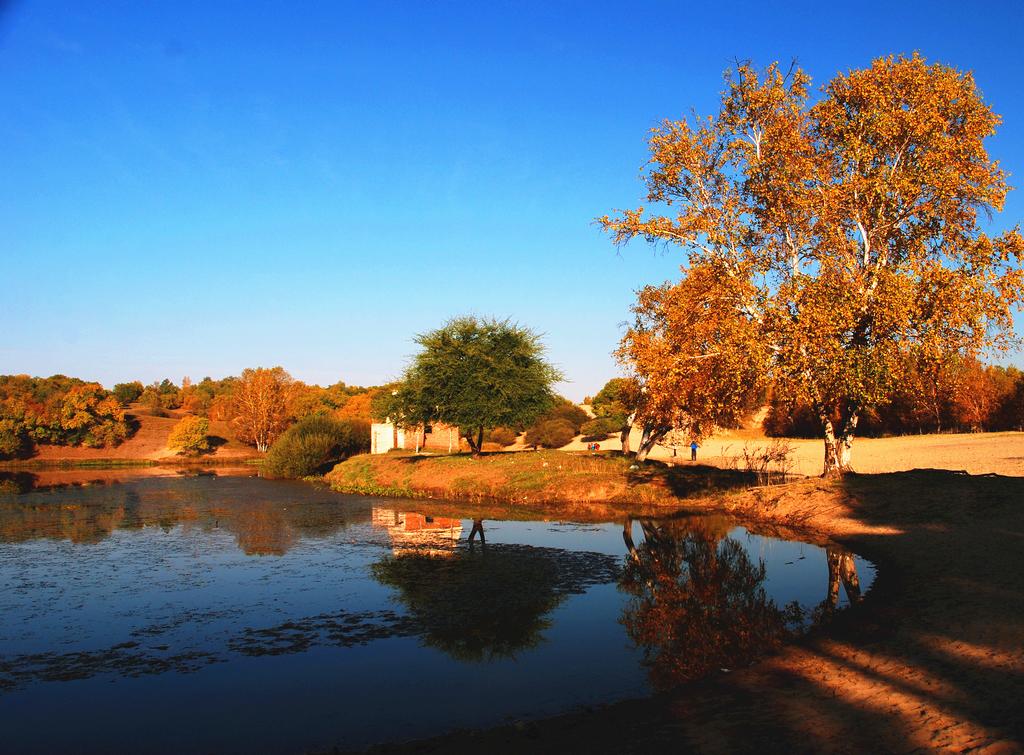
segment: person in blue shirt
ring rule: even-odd
[[[697,452],[699,445],[696,440],[693,440],[690,445],[691,455],[691,461],[695,461],[697,458]]]

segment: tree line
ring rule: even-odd
[[[133,428],[120,401],[99,384],[61,375],[43,378],[20,375],[0,375],[0,458],[16,458],[30,453],[35,444],[78,445],[89,447],[105,447],[117,445],[132,434]]]
[[[227,422],[239,441],[266,452],[293,425],[314,417],[328,417],[339,424],[348,452],[368,446],[371,399],[380,388],[352,386],[339,382],[324,388],[295,380],[281,367],[265,368],[246,368],[240,375],[217,380],[207,377],[196,383],[185,377],[179,386],[168,378],[145,386],[139,380],[117,384],[109,391],[98,383],[60,375],[44,378],[21,375],[0,376],[0,458],[23,458],[32,455],[36,445],[115,447],[130,437],[137,429],[136,415],[166,416],[171,412],[188,415],[174,429],[169,440],[173,447],[189,453],[200,453],[209,447],[209,422]]]
[[[923,434],[949,432],[986,432],[1024,429],[1024,372],[1014,367],[989,366],[973,360],[967,362],[943,365],[915,365],[914,371],[886,400],[866,409],[857,431],[864,436]],[[764,423],[765,434],[778,437],[819,437],[822,429],[820,419],[808,403],[791,401],[779,396],[772,396]]]

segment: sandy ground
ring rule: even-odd
[[[137,432],[125,442],[114,448],[91,448],[60,446],[39,446],[36,454],[28,460],[32,462],[127,460],[172,461],[180,458],[176,452],[167,449],[167,439],[173,427],[181,418],[177,412],[165,417],[156,417],[144,414],[128,412],[140,423]],[[214,445],[212,453],[202,455],[201,460],[230,461],[239,461],[260,456],[254,449],[237,441],[226,422],[212,421],[210,425],[210,435]]]
[[[958,752],[1007,753],[1024,751],[1024,519],[1024,477],[971,476],[937,469],[874,475],[852,475],[839,482],[814,479],[693,501],[696,507],[733,513],[748,521],[800,528],[810,537],[831,537],[876,563],[877,579],[865,599],[829,626],[756,665],[693,683],[661,696],[582,711],[539,722],[523,722],[482,732],[464,732],[419,742],[376,748],[381,752],[597,753],[716,752]]]
[[[994,474],[1024,476],[1024,433],[1016,432],[952,434],[855,439],[851,464],[858,473],[872,474],[923,469],[963,470],[971,474]],[[745,446],[750,449],[767,446],[774,441],[755,430],[722,431],[704,441],[698,452],[698,462],[728,468],[733,457],[742,455]],[[793,447],[794,473],[811,476],[821,474],[824,452],[822,440],[778,439]],[[673,449],[657,446],[651,454],[651,458],[666,460],[673,459]],[[600,443],[601,450],[621,450],[617,436]],[[689,463],[690,448],[680,448],[674,458],[678,462]],[[587,444],[578,439],[561,450],[585,450]],[[633,449],[639,445],[640,433],[634,429],[630,442]]]

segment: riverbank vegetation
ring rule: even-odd
[[[631,458],[618,454],[571,453],[544,450],[534,452],[485,454],[478,458],[465,454],[441,456],[421,456],[397,453],[355,456],[339,464],[325,476],[325,481],[338,492],[408,497],[508,502],[518,505],[537,503],[556,505],[594,502],[622,504],[646,504],[679,499],[756,484],[757,475],[744,470],[699,466],[675,466],[657,462],[636,465]]]
[[[877,405],[865,408],[857,430],[862,437],[937,433],[992,432],[1024,429],[1024,372],[1014,367],[986,366],[976,360],[952,359],[943,364],[916,364],[907,376],[907,380]],[[821,437],[821,421],[810,404],[775,395],[770,400],[764,423],[765,434],[774,437]]]
[[[281,367],[245,369],[242,374],[217,380],[207,377],[195,384],[186,376],[179,386],[168,378],[145,385],[140,381],[118,382],[110,392],[97,383],[60,375],[44,378],[21,375],[0,376],[0,461],[58,460],[63,451],[68,460],[95,461],[101,457],[80,458],[82,449],[104,449],[104,459],[157,459],[167,451],[183,451],[171,435],[176,424],[191,416],[209,421],[210,452],[220,456],[225,443],[237,441],[263,452],[291,425],[307,417],[325,416],[370,423],[371,400],[382,388],[350,386],[341,381],[325,388],[295,380]]]
[[[301,420],[286,430],[275,442],[260,468],[271,477],[296,478],[322,473],[344,458],[368,451],[370,444],[370,428],[367,422],[357,419],[338,419],[323,415],[312,415]]]

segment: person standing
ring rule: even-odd
[[[691,461],[696,461],[697,457],[697,452],[699,445],[696,440],[693,440],[690,445],[691,455]]]

